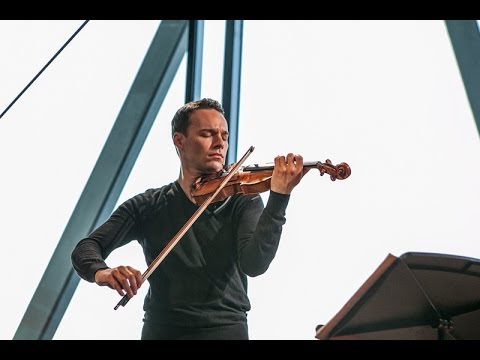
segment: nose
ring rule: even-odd
[[[223,139],[222,134],[219,132],[217,132],[214,137],[213,145],[215,149],[216,148],[222,149],[229,145],[227,141]]]

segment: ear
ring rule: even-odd
[[[182,133],[176,132],[175,132],[173,136],[173,142],[179,151],[182,150],[183,150],[184,145],[183,147],[185,137]]]

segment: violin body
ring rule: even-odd
[[[244,167],[231,177],[227,183],[215,197],[212,202],[221,201],[235,194],[252,194],[261,193],[270,190],[271,178],[273,174],[273,166],[265,166],[253,165]],[[201,205],[205,201],[214,193],[228,174],[228,171],[223,170],[215,174],[199,177],[195,183],[191,186],[191,193],[197,205]],[[329,174],[332,181],[345,179],[349,177],[351,173],[349,165],[343,162],[335,166],[327,159],[325,163],[319,162],[310,162],[304,163],[304,168],[318,168],[322,177],[325,173]]]

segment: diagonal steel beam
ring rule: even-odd
[[[171,84],[187,49],[187,37],[188,21],[179,20],[165,21],[161,22],[135,79],[77,204],[16,332],[13,339],[52,339],[74,293],[80,279],[71,266],[70,255],[77,242],[105,220],[112,212]]]
[[[222,103],[224,108],[229,128],[229,148],[227,154],[227,164],[231,164],[237,161],[238,134],[239,118],[240,94],[241,73],[242,51],[243,29],[243,20],[226,20],[225,48]]]
[[[476,20],[447,20],[445,21],[453,48],[455,53],[460,72],[462,76],[464,85],[478,130],[480,133],[480,34],[478,25]]]

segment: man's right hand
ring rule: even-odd
[[[124,296],[126,291],[126,293],[130,299],[137,294],[137,290],[142,286],[142,276],[140,271],[129,266],[119,266],[114,268],[100,269],[95,274],[95,282],[101,286],[107,286],[117,291],[119,295]]]

